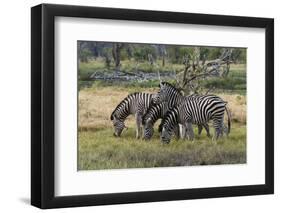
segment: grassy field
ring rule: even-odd
[[[97,85],[92,87],[85,89],[79,91],[79,116],[78,169],[81,170],[104,169],[131,168],[180,166],[203,165],[246,163],[246,98],[244,95],[219,93],[218,95],[227,101],[232,115],[232,127],[231,132],[228,138],[225,137],[215,142],[206,137],[205,131],[201,136],[197,136],[193,142],[185,140],[178,140],[173,139],[169,145],[161,145],[159,138],[159,133],[156,131],[151,141],[135,140],[135,122],[133,116],[128,117],[125,124],[130,128],[122,133],[121,139],[113,137],[113,130],[110,118],[111,113],[118,103],[130,93],[136,91],[151,92],[156,92],[157,88],[144,88],[137,86],[127,88],[115,86],[105,87]],[[158,122],[155,126],[157,129]]]
[[[112,133],[112,129],[108,128],[101,128],[94,131],[85,131],[79,132],[79,142],[78,169],[81,170],[106,169],[129,168],[139,168],[160,167],[181,166],[204,165],[231,164],[241,164],[246,162],[246,144],[245,140],[246,134],[246,126],[235,124],[233,130],[228,138],[221,139],[216,142],[212,142],[209,138],[206,137],[205,133],[195,139],[193,142],[185,140],[177,140],[173,139],[169,145],[162,145],[159,141],[159,133],[156,133],[151,141],[135,140],[135,129],[132,127],[124,133],[121,138],[115,138]]]

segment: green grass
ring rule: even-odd
[[[79,89],[95,90],[100,88],[109,87],[113,89],[113,90],[117,89],[118,91],[121,87],[121,90],[125,90],[129,92],[129,93],[138,92],[145,88],[158,88],[159,84],[159,80],[153,80],[140,82],[132,81],[108,81],[97,80],[93,81],[79,81]]]
[[[224,78],[212,78],[205,80],[201,82],[204,86],[206,88],[215,88],[218,90],[227,90],[236,93],[241,94],[245,94],[246,92],[246,65],[244,64],[239,64],[235,65],[236,64],[232,65],[231,66],[230,72],[228,76]]]
[[[205,132],[200,136],[196,136],[195,141],[179,140],[172,139],[171,143],[167,145],[161,144],[159,140],[159,134],[156,132],[151,141],[135,140],[135,129],[132,127],[125,131],[120,138],[113,137],[113,130],[109,128],[101,128],[89,131],[79,131],[78,158],[78,170],[85,170],[109,169],[128,168],[140,168],[161,167],[182,166],[205,165],[232,164],[239,164],[246,163],[246,126],[236,123],[232,129],[229,137],[222,138],[215,142],[205,136]]]
[[[106,68],[104,63],[102,59],[98,59],[96,60],[90,60],[90,61],[86,63],[82,62],[80,62],[79,67],[79,72],[78,70],[80,80],[88,80],[91,75],[92,74],[98,70],[101,70],[106,71]]]

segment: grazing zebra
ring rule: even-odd
[[[179,105],[184,102],[186,97],[187,97],[190,99],[195,99],[199,97],[199,95],[197,95],[183,96],[182,91],[174,87],[174,86],[167,82],[160,82],[160,86],[159,84],[160,89],[158,93],[154,94],[152,100],[153,104],[159,104],[163,102],[166,102],[168,107],[168,109],[172,109],[176,106]],[[201,123],[203,124],[198,124],[198,134],[200,135],[202,131],[203,127],[204,127],[207,133],[207,136],[210,137],[210,135],[208,123]],[[185,132],[184,128],[183,129]]]
[[[216,96],[212,95],[203,95],[198,98],[185,98],[183,103],[175,107],[171,110],[167,112],[160,126],[161,134],[161,141],[164,143],[169,143],[170,141],[172,132],[175,126],[179,123],[185,126],[188,132],[189,139],[193,140],[194,136],[193,130],[192,128],[192,124],[202,124],[206,123],[210,120],[213,120],[213,124],[215,129],[215,139],[223,135],[223,131],[224,111],[226,111],[228,116],[228,132],[229,134],[231,125],[230,122],[230,114],[225,102],[220,98]]]
[[[146,113],[143,117],[142,122],[144,128],[143,133],[143,139],[148,140],[153,136],[154,130],[153,126],[158,119],[163,119],[168,110],[167,104],[166,102],[162,102],[162,103],[155,105],[151,105],[149,109],[148,109]],[[202,125],[198,125],[198,131],[199,135],[200,135],[202,131],[202,127],[203,125],[207,132],[207,136],[210,137],[208,124],[204,124]],[[181,137],[180,136],[180,125],[178,125],[174,128],[174,132],[177,138]],[[186,134],[181,135],[184,137],[185,135]]]
[[[144,128],[143,135],[143,139],[148,140],[153,136],[154,130],[153,126],[158,119],[164,118],[164,117],[168,110],[167,102],[162,102],[162,103],[155,105],[151,105],[150,107],[144,115],[142,121],[143,126]],[[179,127],[178,125],[175,129],[174,127],[174,132],[177,138],[179,138]]]
[[[119,103],[112,113],[110,117],[113,123],[114,127],[114,136],[120,136],[123,130],[123,129],[127,128],[124,122],[126,118],[130,115],[135,115],[137,128],[136,131],[136,139],[140,138],[142,125],[142,117],[146,111],[150,106],[152,102],[152,94],[144,93],[134,93],[129,95]]]

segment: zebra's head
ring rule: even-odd
[[[167,128],[164,126],[166,125],[162,126],[162,129],[160,138],[162,143],[165,144],[169,144],[171,139],[172,133],[172,131],[168,128]]]
[[[153,94],[152,99],[153,104],[159,104],[164,101],[168,101],[166,100],[167,98],[167,83],[165,82],[160,82],[159,86],[160,90],[155,94]]]
[[[114,133],[113,135],[117,137],[120,137],[121,134],[124,129],[128,129],[127,128],[125,125],[124,121],[118,119],[114,116],[111,116],[111,119],[113,123],[114,129]]]
[[[178,121],[179,114],[178,112],[178,108],[177,106],[170,110],[166,113],[159,126],[159,131],[161,136],[160,137],[161,141],[163,144],[167,144],[170,143],[171,138],[173,133],[176,129],[175,129],[179,122]]]
[[[155,94],[152,97],[152,101],[154,105],[159,104],[163,102],[168,102],[174,98],[183,95],[182,92],[171,84],[167,82],[160,82],[159,86],[160,90]]]
[[[143,122],[144,127],[143,134],[143,139],[145,140],[147,140],[151,139],[152,135],[153,136],[154,131],[153,124],[150,118],[146,119]]]

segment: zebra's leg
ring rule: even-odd
[[[180,135],[181,139],[184,139],[186,136],[186,129],[184,125],[180,124],[179,123],[180,129]]]
[[[214,125],[215,131],[215,135],[213,139],[213,140],[217,140],[219,137],[223,135],[223,119],[214,119],[213,123]]]
[[[203,128],[201,124],[198,124],[198,135],[201,135],[202,131]]]
[[[180,135],[181,139],[184,139],[186,136],[186,129],[184,125],[180,124],[179,125],[180,131]]]
[[[228,130],[228,127],[223,124],[223,135],[224,133],[227,137],[229,132]]]
[[[176,137],[177,141],[180,137],[180,126],[178,125],[177,124],[174,128],[174,133]]]
[[[192,126],[192,123],[191,122],[187,122],[185,125],[186,130],[188,139],[193,141],[194,139],[194,134]]]
[[[208,123],[204,123],[206,124],[202,124],[206,131],[207,135],[207,137],[211,138],[209,137],[211,137],[209,129],[209,127]]]
[[[136,131],[136,139],[139,139],[141,136],[141,127],[142,119],[141,115],[137,113],[135,116],[136,120],[136,128],[137,126]]]

